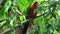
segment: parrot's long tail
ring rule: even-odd
[[[29,23],[28,22],[24,24],[24,28],[22,32],[22,34],[26,34],[28,27]]]

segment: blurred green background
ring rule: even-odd
[[[24,23],[27,23],[25,22],[29,20],[27,19],[26,18],[27,14],[26,14],[28,9],[27,8],[32,4],[33,4],[34,1],[37,1],[38,2],[38,6],[36,10],[34,11],[37,11],[37,16],[36,17],[38,18],[34,18],[34,28],[30,31],[26,33],[29,34],[60,34],[60,0],[0,0],[0,34],[22,34],[22,31],[24,27],[24,25],[23,27]],[[30,20],[31,20],[31,19],[30,18]]]

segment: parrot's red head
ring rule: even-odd
[[[38,2],[36,0],[30,7],[31,9],[35,9],[38,5]]]
[[[33,5],[35,6],[33,7],[37,7],[38,3],[36,0]]]

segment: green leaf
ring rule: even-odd
[[[38,31],[39,34],[43,34],[45,31],[45,24],[44,17],[42,16],[38,17],[40,18],[35,19],[35,25],[39,26],[40,28]]]
[[[6,34],[15,34],[15,32],[11,31]]]
[[[10,27],[13,31],[15,24],[14,26],[14,21],[16,18],[15,16],[10,22]]]
[[[39,3],[40,3],[44,1],[45,0],[35,0]]]
[[[20,0],[17,0],[17,3],[21,11],[22,12],[27,9],[27,7],[34,1],[32,0],[22,0],[24,1]]]
[[[58,14],[55,12],[53,13],[52,11],[52,15],[55,19],[56,18]]]
[[[11,5],[11,0],[6,0],[6,3],[5,4],[0,11],[0,19],[6,18],[6,13]]]
[[[20,20],[21,22],[25,20],[26,20],[26,19],[25,15],[20,15]]]

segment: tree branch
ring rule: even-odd
[[[33,20],[39,17],[49,13],[50,12],[45,12],[45,13],[32,18],[26,20],[20,23],[22,23],[23,24],[33,19]],[[9,28],[7,30],[2,32],[1,34],[4,34],[12,30]],[[19,26],[21,25],[16,24],[14,29],[18,27]]]

